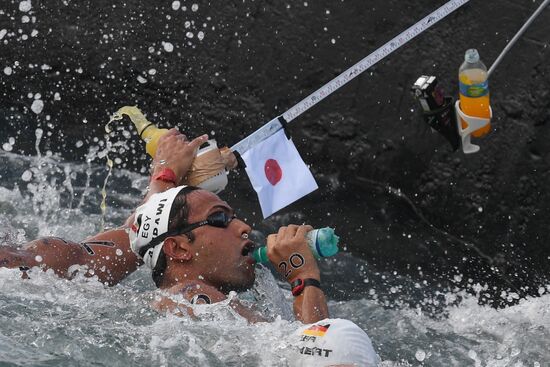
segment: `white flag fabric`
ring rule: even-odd
[[[287,138],[283,129],[276,133],[245,152],[242,157],[246,165],[245,169],[254,188],[257,193],[264,218],[266,218],[272,214],[317,189],[318,187],[313,176],[301,158],[293,142]]]

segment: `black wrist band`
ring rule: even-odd
[[[299,278],[297,279],[291,283],[291,287],[293,296],[297,296],[301,294],[306,286],[313,286],[322,289],[320,281],[317,280],[312,278],[308,278],[304,279]]]

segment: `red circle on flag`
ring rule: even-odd
[[[283,172],[279,164],[276,160],[272,159],[268,159],[265,163],[264,168],[265,174],[268,181],[274,186],[282,179]]]

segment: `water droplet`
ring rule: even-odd
[[[118,256],[122,256],[123,255],[123,251],[121,249],[117,249],[116,251],[116,255]]]
[[[426,357],[426,352],[420,349],[415,353],[415,357],[419,362],[423,362]]]
[[[12,74],[13,70],[11,67],[8,66],[4,68],[4,73],[9,76],[10,75]]]
[[[38,256],[35,256],[35,261],[38,262],[42,262],[43,260],[43,259],[40,255],[36,255]]]
[[[197,11],[199,6],[197,5],[199,4],[192,4],[191,9],[194,13],[195,12]]]
[[[44,103],[43,101],[39,99],[35,99],[32,104],[31,106],[31,110],[36,114],[40,114],[42,111],[44,107]]]
[[[174,49],[174,47],[172,43],[168,42],[162,42],[163,47],[166,52],[172,52]]]
[[[22,180],[26,182],[29,182],[32,178],[32,172],[28,170],[27,170],[25,171],[24,171],[21,177]]]
[[[176,1],[178,0],[172,2],[172,8],[173,10],[177,10],[179,9],[181,5],[180,1]]]
[[[32,6],[32,5],[30,0],[24,0],[19,3],[19,10],[22,12],[27,12],[31,10]]]

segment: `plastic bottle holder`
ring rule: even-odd
[[[483,118],[467,115],[460,109],[460,102],[458,99],[455,104],[456,117],[456,121],[459,134],[461,138],[463,152],[466,154],[476,153],[480,150],[479,146],[471,143],[471,134],[475,131],[485,126],[490,123],[492,116],[492,110],[490,106],[490,118]],[[461,119],[465,121],[469,125],[465,128],[462,128]]]
[[[225,170],[221,170],[216,174],[197,185],[204,190],[210,191],[216,194],[220,192],[226,187],[228,182],[227,173]]]
[[[210,191],[216,194],[220,192],[227,186],[228,182],[227,173],[223,164],[220,169],[216,171],[212,171],[209,167],[208,178],[204,177],[201,182],[194,184],[197,186],[205,190]],[[200,157],[207,153],[213,152],[215,157],[211,157],[208,159],[219,159],[221,162],[221,156],[218,149],[216,139],[211,139],[206,142],[206,146],[198,150],[196,161],[200,161]],[[204,162],[200,165],[208,164],[208,162]]]

